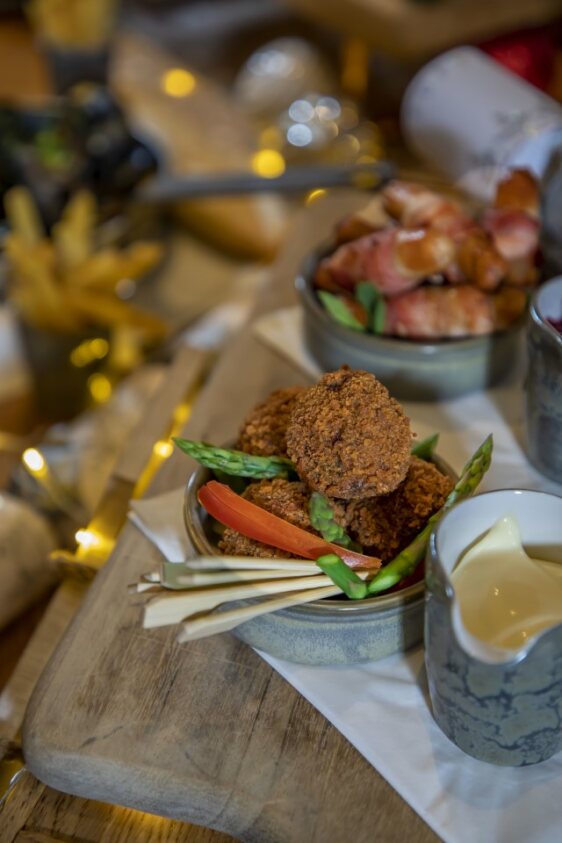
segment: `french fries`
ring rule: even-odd
[[[141,311],[119,298],[115,291],[120,281],[138,278],[154,267],[161,258],[162,250],[158,243],[138,242],[126,248],[108,247],[95,252],[96,202],[89,191],[80,191],[69,201],[59,222],[53,227],[52,238],[47,237],[32,197],[26,187],[15,187],[6,194],[5,205],[10,231],[4,242],[9,269],[9,294],[23,321],[33,326],[59,333],[78,333],[87,328],[97,326],[113,328],[122,324],[138,330],[147,341],[162,340],[167,328],[158,317]]]
[[[94,249],[93,236],[97,219],[95,198],[88,190],[81,190],[69,201],[63,213],[62,219],[53,227],[53,237],[56,257],[63,271],[70,271],[86,261],[92,254]]]
[[[29,191],[25,187],[17,186],[7,192],[4,199],[6,214],[12,228],[19,236],[27,248],[35,246],[46,236],[37,208]]]

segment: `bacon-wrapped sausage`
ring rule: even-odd
[[[388,296],[394,296],[415,288],[428,276],[442,271],[454,259],[455,247],[451,238],[439,232],[422,228],[412,229],[392,228],[363,237],[339,247],[333,255],[321,261],[316,277],[317,287],[329,290],[345,289],[352,290],[361,281],[371,281],[378,290]]]
[[[483,224],[485,229],[491,236],[496,250],[506,261],[508,267],[505,282],[518,286],[527,286],[536,284],[538,280],[538,271],[536,267],[536,262],[539,245],[539,224],[537,219],[530,216],[523,211],[502,209],[488,209],[483,216]]]
[[[475,287],[466,284],[453,287],[425,287],[406,293],[387,302],[385,333],[396,336],[427,340],[470,336],[491,333],[495,327],[495,320],[493,303],[491,298]]]

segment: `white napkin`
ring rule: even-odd
[[[492,766],[468,757],[446,738],[432,719],[427,693],[421,646],[408,653],[357,666],[317,667],[298,665],[259,654],[312,703],[358,750],[446,843],[559,843],[561,836],[562,753],[538,766],[516,769]],[[521,383],[438,404],[413,404],[405,406],[420,437],[440,431],[439,453],[458,471],[487,433],[494,432],[495,444],[493,462],[484,484],[489,489],[511,486],[561,490],[532,469],[522,451]],[[132,503],[132,520],[171,562],[194,555],[182,522],[183,488],[158,497]],[[257,334],[315,377],[319,373],[302,346],[298,310],[290,309],[263,317],[253,326]]]

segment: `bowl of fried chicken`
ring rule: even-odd
[[[305,342],[314,357],[326,372],[345,362],[376,374],[397,398],[405,400],[434,400],[452,397],[493,386],[507,376],[518,358],[529,294],[539,281],[539,191],[535,176],[523,170],[513,170],[499,183],[493,205],[475,213],[458,201],[411,182],[393,180],[367,206],[338,223],[331,244],[308,258],[295,282],[304,311]]]
[[[279,594],[236,603],[259,613],[233,630],[239,638],[274,656],[301,663],[320,664],[355,663],[379,658],[410,648],[422,639],[424,594],[423,561],[431,527],[457,500],[473,492],[490,459],[478,453],[460,477],[435,453],[436,436],[418,441],[401,406],[371,373],[343,367],[311,386],[277,389],[247,415],[232,449],[179,439],[176,444],[201,464],[187,483],[184,512],[188,535],[196,550],[208,560],[222,555],[231,571],[237,559],[245,574],[254,567],[263,573],[271,566]]]

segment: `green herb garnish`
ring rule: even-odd
[[[365,332],[366,328],[352,313],[343,300],[334,294],[324,291],[318,291],[318,296],[328,313],[339,323],[354,330]]]

